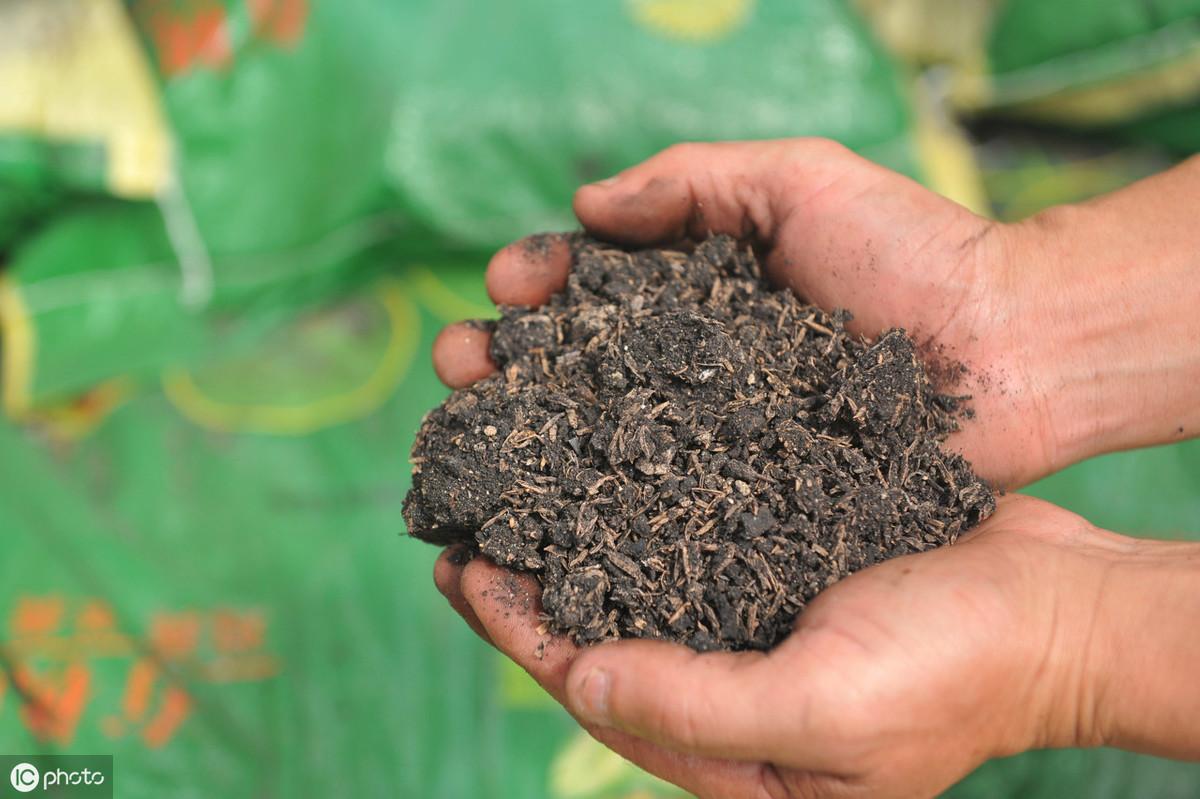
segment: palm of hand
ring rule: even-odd
[[[540,634],[538,588],[530,576],[517,577],[481,559],[459,567],[446,555],[434,575],[442,592],[479,633],[524,667],[596,736],[628,759],[704,797],[932,796],[986,759],[1037,745],[1038,708],[1063,691],[1035,680],[1037,659],[1062,645],[1051,646],[1059,600],[1048,577],[1068,578],[1095,534],[1079,517],[1036,500],[1009,496],[992,519],[954,546],[884,563],[846,579],[824,592],[802,615],[792,636],[770,653],[697,654],[676,645],[647,641],[626,641],[580,650],[564,639]],[[600,714],[587,702],[589,677],[599,670],[609,674],[608,702]]]
[[[983,476],[1000,486],[1019,486],[1051,471],[1055,453],[1031,364],[1037,358],[1021,320],[1023,284],[1013,278],[1023,241],[1018,230],[989,221],[901,176],[849,154],[835,145],[825,158],[791,148],[758,156],[769,161],[796,159],[800,165],[780,173],[774,193],[786,200],[773,203],[774,216],[761,225],[770,235],[763,241],[769,277],[823,308],[848,308],[855,316],[850,328],[870,337],[895,326],[906,329],[920,347],[933,376],[946,393],[971,395],[975,416],[986,423],[967,421],[950,446],[963,453]]]

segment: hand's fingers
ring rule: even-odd
[[[571,253],[566,236],[558,234],[542,234],[525,238],[500,250],[492,259],[488,266],[485,281],[488,294],[497,305],[538,306],[544,304],[552,294],[564,288],[571,263]]]
[[[461,580],[464,567],[471,559],[471,553],[464,544],[446,548],[435,562],[434,573],[435,584],[454,610],[462,617],[475,633],[488,643],[494,645],[486,629],[463,594],[461,587]]]
[[[432,358],[435,371],[442,382],[452,389],[464,388],[497,370],[489,354],[490,334],[483,324],[471,321],[450,324],[438,333],[432,348]]]
[[[784,686],[801,677],[782,674],[777,660],[758,653],[697,653],[678,645],[649,641],[625,641],[596,647],[579,653],[569,671],[567,686],[568,707],[588,722],[617,728],[648,739],[674,751],[739,760],[776,760],[790,754],[782,747],[779,710]],[[788,696],[789,715],[806,711]]]
[[[820,138],[776,141],[678,145],[609,180],[581,188],[575,198],[575,211],[583,226],[597,237],[635,245],[668,244],[683,238],[699,239],[710,233],[727,233],[748,241],[764,251],[766,273],[775,283],[826,309],[846,308],[855,314],[850,329],[872,335],[895,325],[932,333],[944,329],[967,298],[972,262],[964,259],[993,225],[905,177],[861,158],[835,142]]]
[[[583,226],[600,238],[638,245],[670,243],[686,238],[699,238],[710,233],[726,233],[745,239],[772,240],[777,225],[790,206],[821,189],[843,171],[839,161],[858,159],[836,143],[819,139],[676,145],[607,181],[582,187],[575,196],[574,209]]]
[[[537,581],[529,574],[518,574],[497,566],[485,557],[477,557],[464,567],[461,587],[464,597],[473,609],[495,645],[524,668],[556,699],[561,702],[567,669],[578,651],[577,647],[565,638],[540,631],[542,623],[539,615],[541,611],[540,592]]]
[[[498,648],[517,662],[557,700],[563,701],[566,676],[571,663],[580,650],[564,638],[539,633],[541,605],[539,585],[530,575],[519,575],[495,565],[485,558],[476,558],[463,570],[462,591]],[[665,750],[652,743],[614,729],[587,726],[589,733],[624,757],[660,777],[702,796],[758,796],[764,792],[754,789],[762,780],[771,778],[774,773],[758,764],[722,761]]]
[[[670,751],[647,741],[614,729],[584,725],[589,734],[621,756],[648,772],[700,797],[758,797],[763,796],[820,795],[824,794],[792,794],[780,789],[781,780],[771,767],[761,763],[743,762],[716,759]]]

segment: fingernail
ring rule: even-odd
[[[605,188],[609,188],[616,185],[620,180],[620,174],[606,179],[594,182],[590,185],[594,187]]]
[[[609,675],[605,671],[593,668],[585,674],[576,692],[576,707],[586,720],[598,724],[607,724],[610,683]]]

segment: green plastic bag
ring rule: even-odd
[[[1200,3],[1195,0],[1167,0],[1151,3],[1123,0],[1099,4],[1085,0],[1008,0],[994,19],[987,45],[989,68],[981,104],[997,112],[1083,127],[1109,126],[1194,103],[1200,96]]]
[[[917,170],[910,134],[911,117],[893,66],[866,36],[859,20],[840,2],[754,2],[735,0],[688,3],[648,0],[580,5],[525,1],[474,5],[468,14],[458,5],[423,0],[407,4],[413,22],[431,33],[408,42],[413,79],[403,82],[387,165],[393,184],[413,217],[448,240],[489,249],[531,230],[571,228],[570,198],[579,184],[607,177],[679,141],[753,139],[811,135],[832,137],[910,175]]]
[[[47,107],[93,109],[66,128],[30,129],[41,106],[16,106],[9,115],[24,127],[7,131],[0,101],[1,168],[0,249],[8,249],[7,281],[0,293],[6,410],[22,418],[118,377],[139,385],[171,365],[197,365],[223,348],[210,335],[229,315],[265,314],[277,320],[361,286],[398,259],[490,250],[532,231],[573,226],[569,199],[578,183],[610,174],[680,140],[760,138],[805,134],[833,136],[910,175],[917,171],[906,102],[890,64],[839,0],[804,3],[709,0],[695,5],[653,0],[586,6],[519,0],[507,4],[349,1],[332,5],[296,0],[74,1],[82,13],[65,14],[65,1],[12,0],[0,13],[59,25],[70,34],[51,41],[22,40],[10,65]],[[69,66],[83,61],[117,65],[89,70]]]

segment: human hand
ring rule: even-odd
[[[1096,529],[1075,515],[1034,499],[1009,495],[990,519],[952,546],[889,561],[848,577],[819,595],[799,618],[794,633],[772,652],[696,653],[678,645],[652,641],[624,641],[583,649],[539,631],[540,590],[532,576],[512,574],[479,557],[463,565],[453,550],[439,559],[434,576],[440,590],[476,631],[523,667],[601,742],[644,768],[702,797],[915,797],[936,795],[988,758],[1044,747],[1114,745],[1171,756],[1200,758],[1200,695],[1191,676],[1200,657],[1200,643],[1178,633],[1200,621],[1200,598],[1194,589],[1200,560],[1196,545],[1139,542]]]
[[[1044,397],[1049,352],[1031,337],[1040,331],[1023,320],[1022,286],[1012,265],[1019,249],[1012,229],[984,219],[909,180],[821,139],[676,146],[607,182],[581,188],[575,200],[576,213],[585,229],[600,238],[633,245],[667,244],[713,232],[733,234],[760,249],[769,278],[826,309],[847,308],[856,316],[850,328],[871,336],[890,327],[904,327],[915,338],[947,393],[972,393],[975,415],[949,443],[966,455],[980,475],[1001,486],[1021,485],[1059,466],[1057,442]],[[487,289],[498,304],[539,305],[564,285],[570,256],[561,239],[541,237],[507,247],[492,260],[487,273]],[[456,388],[490,373],[486,333],[452,325],[435,344],[434,362],[442,378]],[[955,373],[952,362],[966,365],[966,374]]]
[[[1025,598],[1014,609],[961,583],[941,599],[976,622],[998,612],[998,625],[942,628],[936,601],[921,605],[933,619],[910,638],[873,666],[860,656],[861,681],[835,683],[858,645],[844,634],[803,632],[834,607],[856,607],[886,634],[884,610],[944,591],[938,580],[889,596],[883,585],[905,559],[870,569],[825,592],[802,616],[799,633],[770,655],[697,655],[662,644],[629,641],[579,654],[567,642],[536,634],[536,584],[477,559],[465,568],[439,560],[437,583],[475,629],[524,665],[555,695],[582,716],[588,713],[570,687],[591,658],[612,657],[624,663],[614,674],[663,674],[663,666],[693,675],[674,692],[675,679],[644,692],[658,717],[616,717],[619,700],[609,699],[609,726],[589,725],[598,738],[659,774],[709,795],[878,795],[863,780],[872,774],[900,795],[937,789],[986,757],[1026,747],[1107,743],[1171,756],[1198,757],[1200,699],[1189,683],[1200,645],[1176,630],[1199,621],[1196,547],[1170,552],[1097,531],[1075,516],[1010,497],[995,517],[962,545],[917,556],[945,565],[966,552],[990,551],[1013,570],[998,587]],[[1192,233],[1180,195],[1196,180],[1200,162],[1086,206],[1057,209],[1016,226],[993,224],[826,141],[787,142],[676,147],[606,184],[583,188],[575,202],[583,226],[598,237],[642,246],[723,231],[741,236],[761,250],[771,278],[825,307],[848,307],[863,334],[903,325],[934,354],[964,363],[970,373],[942,387],[973,394],[976,414],[950,442],[998,485],[1018,485],[1094,453],[1194,434],[1200,423],[1200,403],[1194,402],[1200,317],[1193,313],[1191,247],[1157,247],[1146,230],[1116,243],[1103,234],[1135,216],[1130,207],[1150,209],[1166,229]],[[783,768],[770,757],[700,737],[699,712],[718,731],[748,719],[707,691],[751,670],[790,688],[805,673],[743,664],[784,662],[778,654],[831,637],[824,687],[840,687],[858,714],[826,715],[827,730],[815,727],[810,704],[798,716],[821,749],[803,748]],[[562,239],[540,238],[514,244],[494,257],[487,274],[488,291],[497,303],[538,305],[565,283],[570,256]],[[454,388],[491,373],[487,335],[457,324],[440,335],[433,354],[439,375]],[[1024,646],[1043,632],[1043,616],[1028,610],[1040,602],[1063,627],[1052,634],[1053,651]],[[890,688],[899,692],[887,715],[869,706]],[[994,679],[1005,689],[985,700],[974,687]],[[841,756],[848,771],[813,768],[828,759]],[[758,697],[769,711],[780,702],[746,690],[732,696]],[[682,740],[666,731],[672,718],[685,724]],[[1036,695],[1011,699],[1022,678]],[[1020,629],[1009,626],[1020,609],[1033,614]],[[936,680],[918,673],[917,663],[932,668]],[[814,667],[810,656],[796,654],[800,667]]]

